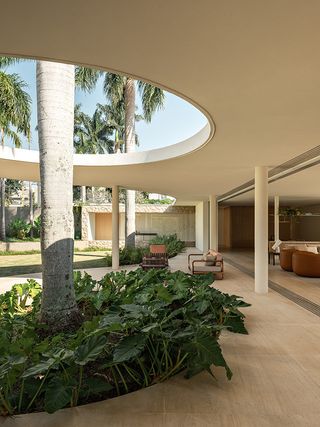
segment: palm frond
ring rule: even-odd
[[[10,123],[17,128],[18,131],[21,132],[28,137],[30,137],[30,127],[31,105],[31,96],[24,90],[28,85],[16,74],[10,74],[0,71],[0,124],[3,128]]]
[[[102,74],[102,72],[98,70],[90,68],[78,66],[75,69],[75,83],[77,87],[87,92],[91,92],[95,87],[99,78]]]
[[[165,95],[163,90],[157,87],[147,83],[138,80],[137,86],[138,84],[138,90],[141,97],[143,111],[144,115],[144,119],[148,122],[150,122],[154,113],[158,110],[162,109],[164,107]]]
[[[124,92],[126,77],[116,74],[107,72],[106,74],[105,72],[104,85],[104,91],[108,100],[109,100],[111,104],[117,104],[123,100],[124,96]]]
[[[4,133],[6,137],[7,137],[13,141],[14,147],[19,148],[21,148],[22,144],[22,142],[18,133],[9,127],[8,127],[4,129]]]
[[[0,69],[3,68],[5,68],[11,65],[13,65],[19,62],[24,61],[24,59],[12,57],[0,57]]]

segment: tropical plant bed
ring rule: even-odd
[[[175,233],[170,235],[160,235],[150,240],[149,244],[162,244],[166,246],[166,250],[169,258],[171,258],[182,252],[184,250],[185,246],[184,242],[179,239]],[[149,253],[149,247],[129,247],[120,248],[119,255],[119,261],[120,265],[130,265],[139,264],[143,261],[143,256]],[[106,257],[106,265],[111,267],[112,263],[112,254],[108,254]]]
[[[77,302],[83,318],[82,326],[75,332],[60,333],[52,336],[46,326],[38,323],[42,288],[33,280],[21,285],[15,285],[12,290],[0,296],[0,409],[3,416],[40,411],[52,413],[61,408],[71,407],[122,395],[163,381],[183,370],[187,379],[204,370],[212,374],[212,367],[219,366],[225,369],[227,377],[231,379],[232,373],[223,356],[219,343],[219,335],[223,329],[245,334],[244,317],[238,308],[249,306],[240,297],[223,293],[211,286],[213,275],[192,276],[179,271],[172,273],[166,270],[151,270],[147,272],[139,270],[128,272],[109,273],[98,282],[88,275],[75,274],[75,287]]]

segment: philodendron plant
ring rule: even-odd
[[[139,270],[129,272],[109,273],[98,282],[88,275],[75,274],[75,287],[77,302],[83,317],[83,323],[77,332],[60,333],[53,336],[38,321],[41,299],[41,288],[33,279],[22,285],[15,285],[12,290],[0,296],[0,407],[2,416],[44,410],[51,413],[59,409],[113,397],[163,381],[181,371],[189,378],[204,370],[212,374],[212,367],[223,367],[229,380],[232,373],[223,356],[218,340],[222,330],[247,334],[243,314],[238,310],[249,305],[236,296],[225,294],[210,286],[213,281],[212,275],[192,276],[179,271],[174,273],[164,270],[151,270],[147,272]]]

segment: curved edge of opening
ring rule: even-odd
[[[175,144],[160,148],[138,152],[113,154],[74,154],[74,166],[125,166],[157,162],[171,159],[183,156],[191,153],[199,149],[203,146],[210,140],[212,135],[209,123],[198,132],[189,138]]]
[[[40,60],[79,65],[117,74],[129,76],[137,80],[144,81],[169,92],[192,105],[207,118],[207,123],[201,130],[184,140],[167,146],[145,151],[129,153],[109,154],[74,154],[74,166],[125,166],[162,161],[179,157],[190,154],[206,145],[214,136],[216,128],[214,120],[208,112],[194,100],[183,94],[158,82],[126,72],[96,65],[87,64],[83,64],[63,59],[56,59],[38,56],[14,53],[5,53],[0,55],[18,57],[27,59]],[[7,160],[12,160],[30,163],[39,163],[39,152],[35,150],[20,149],[5,147],[9,150],[0,149],[0,157]]]
[[[208,122],[207,125],[194,135],[187,139],[175,144],[162,148],[138,152],[113,154],[74,154],[74,166],[126,166],[157,162],[167,160],[183,156],[191,153],[203,147],[211,138],[212,134],[210,126]],[[34,150],[20,149],[6,146],[0,148],[0,158],[4,160],[39,164],[39,151]]]

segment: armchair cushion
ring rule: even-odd
[[[205,265],[208,266],[214,266],[215,264],[215,260],[216,262],[217,256],[215,255],[210,255],[206,254],[204,257]]]
[[[201,274],[212,273],[216,274],[217,278],[222,279],[224,270],[223,265],[223,258],[221,254],[213,250],[211,250],[204,254],[189,254],[188,259],[188,267],[192,274]]]

